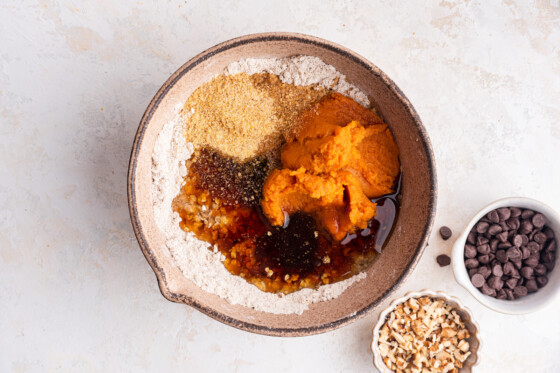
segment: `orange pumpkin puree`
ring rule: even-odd
[[[320,226],[326,229],[336,241],[341,241],[348,233],[352,233],[357,229],[364,229],[370,220],[376,216],[376,204],[369,200],[394,192],[393,188],[400,169],[398,148],[388,127],[376,114],[343,95],[335,93],[314,104],[299,117],[300,123],[295,132],[288,136],[288,141],[282,149],[281,158],[283,168],[272,171],[264,185],[261,204],[265,215],[273,225],[281,226],[285,223],[286,215],[301,211],[312,215]]]

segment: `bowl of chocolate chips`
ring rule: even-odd
[[[557,247],[560,236],[560,216],[550,207],[543,203],[533,199],[520,197],[512,197],[495,201],[478,212],[468,224],[455,243],[453,249],[453,271],[458,283],[464,287],[482,304],[496,311],[509,314],[520,314],[532,312],[542,307],[558,294],[560,282],[560,269],[555,269],[559,264]]]

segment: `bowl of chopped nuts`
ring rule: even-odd
[[[371,346],[374,357],[373,362],[376,368],[383,373],[399,371],[400,372],[471,372],[473,367],[479,363],[478,353],[481,343],[478,324],[474,320],[470,311],[456,298],[439,291],[422,290],[418,292],[410,292],[401,298],[394,300],[388,308],[381,312],[378,322],[373,330],[373,338]]]
[[[549,206],[536,200],[523,197],[511,197],[498,200],[486,206],[475,215],[455,242],[452,257],[453,272],[458,283],[470,292],[480,303],[493,310],[508,314],[522,314],[535,311],[543,307],[556,296],[560,290],[560,271],[553,268],[560,263],[557,253],[557,241],[560,234],[560,215]]]

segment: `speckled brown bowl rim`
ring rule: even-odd
[[[161,293],[167,299],[173,302],[184,303],[221,322],[239,329],[255,333],[274,336],[304,336],[322,333],[339,328],[364,317],[397,290],[409,276],[417,264],[427,244],[435,216],[437,196],[437,190],[436,169],[432,147],[426,130],[417,112],[399,87],[384,73],[375,65],[356,53],[339,45],[323,39],[303,34],[293,33],[276,32],[252,34],[225,41],[199,54],[180,67],[160,88],[148,106],[142,118],[134,140],[129,164],[127,189],[129,210],[134,232],[143,253],[156,275]],[[144,134],[152,116],[159,104],[167,93],[182,76],[199,64],[211,57],[238,46],[261,41],[295,41],[300,43],[311,44],[334,52],[362,66],[381,79],[395,97],[404,104],[419,130],[421,135],[421,142],[428,159],[431,185],[430,189],[429,216],[421,239],[414,255],[401,277],[382,296],[372,303],[358,311],[336,321],[313,327],[297,328],[280,328],[268,327],[238,320],[223,314],[199,302],[194,298],[170,292],[164,271],[158,264],[142,230],[137,210],[135,188],[138,153],[142,143]]]

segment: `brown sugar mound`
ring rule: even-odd
[[[186,140],[198,146],[211,146],[222,154],[242,162],[254,157],[273,152],[281,147],[284,133],[292,131],[292,127],[301,111],[326,96],[329,90],[316,86],[298,86],[284,83],[275,75],[266,73],[250,75],[242,73],[234,75],[220,75],[196,89],[186,102],[182,112],[187,121],[186,132]]]
[[[376,204],[369,200],[393,192],[394,183],[400,171],[399,154],[398,148],[389,129],[376,114],[364,108],[352,100],[339,94],[333,94],[314,105],[301,115],[299,125],[291,135],[292,139],[284,146],[281,156],[283,169],[273,171],[265,183],[261,203],[264,213],[273,225],[284,225],[285,215],[302,211],[313,215],[318,223],[324,227],[335,240],[340,240],[357,228],[363,229],[376,213]]]

